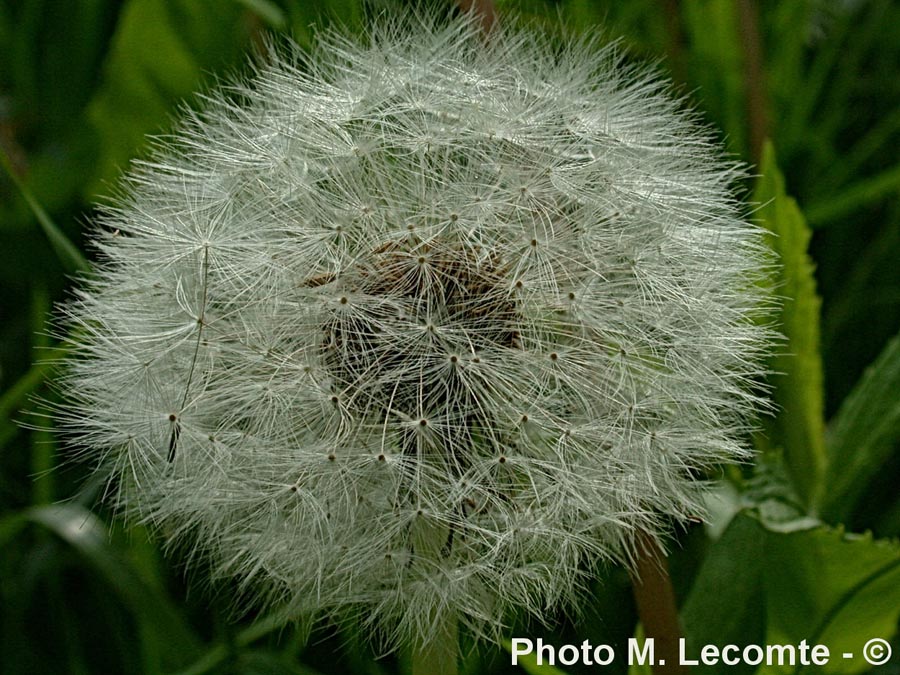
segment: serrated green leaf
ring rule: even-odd
[[[783,299],[779,315],[779,328],[787,340],[771,363],[778,414],[769,432],[772,445],[783,449],[787,466],[798,493],[807,505],[815,505],[822,489],[826,460],[824,437],[824,394],[820,340],[820,299],[817,295],[813,264],[808,254],[811,233],[795,201],[786,194],[784,179],[777,166],[772,145],[768,142],[764,145],[760,177],[754,195],[754,201],[760,205],[756,217],[772,235],[769,240],[780,261],[781,266],[774,292]]]
[[[876,360],[866,371],[851,393],[844,401],[831,423],[827,440],[829,462],[823,511],[831,519],[839,521],[848,516],[870,480],[883,464],[900,438],[900,333],[888,343]]]
[[[896,542],[876,541],[869,535],[846,534],[841,530],[823,526],[787,534],[768,530],[765,541],[765,581],[767,616],[767,644],[799,645],[804,638],[810,644],[825,644],[832,655],[827,665],[815,667],[815,672],[853,675],[871,669],[862,654],[863,646],[872,638],[890,639],[895,635],[900,614],[900,546]],[[797,667],[775,665],[761,668],[758,675],[799,672]],[[852,658],[842,658],[845,653],[853,654]]]
[[[797,527],[784,527],[783,523],[768,524],[754,509],[739,512],[719,541],[713,546],[696,579],[683,611],[688,657],[696,659],[702,646],[708,644],[721,648],[727,644],[788,645],[796,647],[805,639],[808,645],[824,644],[832,655],[827,666],[815,668],[815,672],[854,674],[870,669],[862,655],[862,647],[872,638],[890,639],[895,635],[900,611],[900,543],[874,540],[871,535],[855,535],[808,520],[798,521]],[[760,675],[785,675],[802,671],[799,660],[793,665],[773,663],[756,671]],[[746,666],[705,665],[702,672],[738,672]],[[845,653],[854,654],[845,660]]]

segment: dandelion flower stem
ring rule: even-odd
[[[679,662],[678,643],[682,633],[673,589],[666,559],[662,550],[653,538],[645,533],[638,538],[636,565],[632,575],[632,585],[639,616],[644,628],[645,638],[654,638],[656,662],[652,669],[656,675],[685,675],[690,671]]]

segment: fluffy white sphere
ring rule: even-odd
[[[612,48],[571,41],[563,49],[525,29],[497,30],[485,42],[471,19],[419,21],[374,29],[364,46],[334,34],[322,37],[313,55],[271,55],[244,81],[216,91],[128,175],[121,195],[100,221],[98,273],[66,308],[76,351],[63,384],[71,400],[62,416],[69,432],[116,485],[116,505],[211,560],[214,574],[236,578],[270,604],[296,615],[362,616],[392,642],[428,637],[441,616],[451,613],[476,633],[498,628],[513,610],[541,613],[572,598],[599,560],[628,561],[638,531],[659,535],[664,522],[702,514],[702,475],[711,466],[746,456],[743,440],[768,333],[754,319],[761,304],[757,281],[768,262],[760,232],[743,219],[730,187],[740,173],[650,74],[625,64]]]

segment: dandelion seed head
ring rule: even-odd
[[[375,27],[364,45],[332,32],[321,36],[312,58],[292,49],[273,49],[249,77],[214,92],[126,176],[122,192],[98,223],[118,236],[97,238],[98,271],[66,308],[67,328],[76,337],[63,386],[70,401],[59,416],[71,437],[117,487],[112,499],[125,513],[207,557],[216,576],[235,579],[267,605],[298,615],[364,621],[392,645],[428,638],[435,616],[450,611],[477,636],[499,630],[513,615],[572,605],[600,561],[629,562],[637,532],[661,536],[669,523],[702,514],[703,472],[720,463],[744,458],[748,419],[763,404],[757,385],[770,335],[757,321],[762,305],[758,283],[770,263],[758,229],[744,220],[732,186],[741,174],[655,77],[626,63],[614,48],[572,40],[561,50],[526,28],[497,28],[486,43],[471,16],[448,21],[420,16]]]

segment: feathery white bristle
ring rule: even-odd
[[[429,638],[437,616],[451,611],[476,635],[498,629],[514,611],[543,615],[559,603],[570,606],[598,561],[629,561],[637,531],[660,535],[665,521],[701,515],[704,470],[748,455],[743,440],[751,413],[762,405],[757,383],[771,335],[757,320],[764,305],[759,283],[770,263],[759,230],[745,221],[731,188],[740,173],[653,75],[624,63],[614,48],[574,41],[561,51],[528,29],[498,28],[485,43],[473,19],[419,20],[422,24],[384,23],[364,46],[336,34],[324,35],[311,59],[274,50],[249,78],[207,95],[202,112],[192,114],[127,176],[123,193],[99,224],[118,234],[97,237],[103,262],[65,314],[76,343],[64,385],[71,401],[61,414],[68,433],[118,486],[115,501],[126,512],[207,556],[218,575],[237,578],[272,607],[363,620],[391,644]]]

